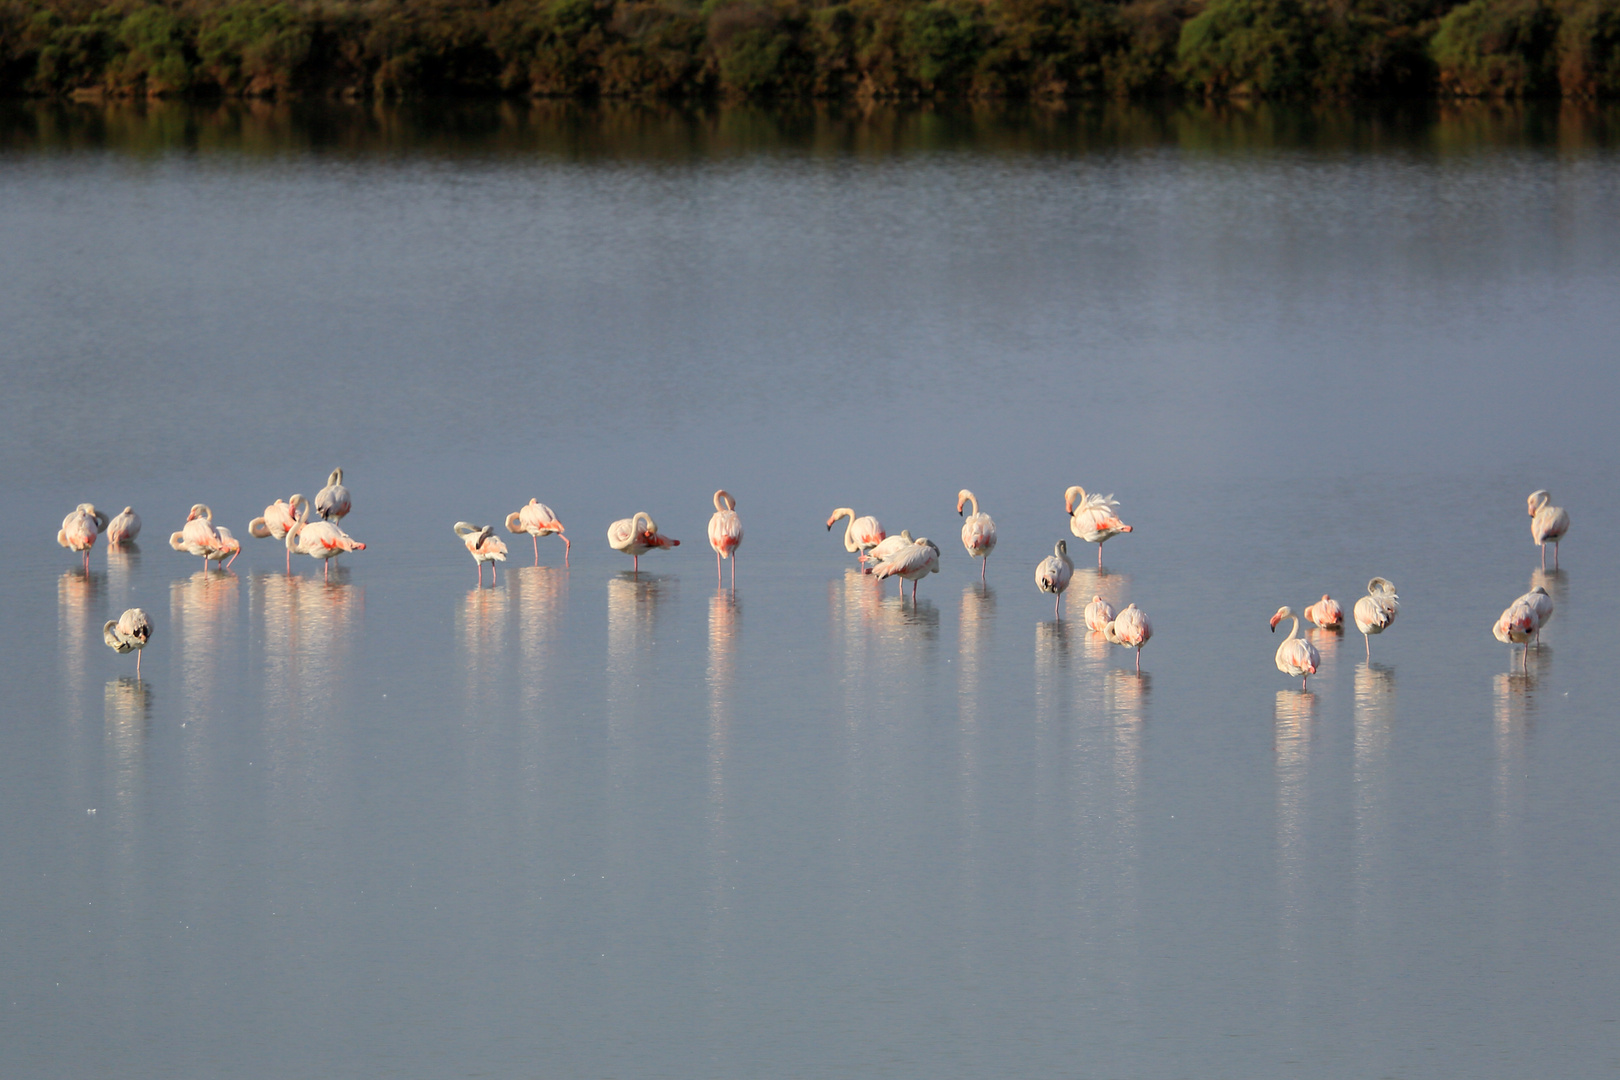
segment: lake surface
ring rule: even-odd
[[[10,107],[0,117],[0,458],[6,498],[0,632],[0,1071],[9,1077],[1582,1077],[1620,1069],[1620,661],[1610,617],[1619,590],[1620,158],[1614,113],[1471,111],[1405,117],[1201,111],[793,117],[498,108],[426,113]],[[1314,635],[1324,662],[1307,695],[1273,667],[1272,611],[1332,594],[1348,607],[1375,573],[1396,582],[1402,613],[1365,661],[1360,634]],[[273,498],[313,493],[339,464],[355,499],[344,528],[368,545],[332,573],[245,532]],[[945,555],[912,604],[857,571],[824,520],[843,504],[936,540]],[[1077,570],[1064,620],[1033,584],[1034,566],[1066,532],[1067,485],[1115,493],[1134,531],[1096,550],[1070,537]],[[558,510],[578,551],[510,536],[511,558],[482,588],[450,525],[499,522],[533,496]],[[53,543],[61,516],[82,500],[144,516],[139,552],[78,558]],[[1558,609],[1522,674],[1489,630],[1503,606],[1543,583]],[[210,573],[165,543],[196,501],[245,539],[231,570]],[[1141,660],[1086,633],[1079,612],[1094,593],[1147,610],[1156,631]],[[746,529],[735,589],[717,588],[704,530],[718,486],[734,492]],[[604,529],[640,509],[683,544],[631,574]],[[1559,572],[1542,573],[1524,502],[1542,487],[1574,518]],[[960,544],[954,495],[969,486],[1000,525],[985,587]],[[100,641],[100,624],[139,604],[156,623],[141,679]]]

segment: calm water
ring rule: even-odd
[[[1616,725],[1620,440],[1620,160],[1612,115],[1475,112],[1403,120],[1179,113],[990,118],[515,113],[420,116],[13,110],[0,117],[0,465],[4,476],[0,752],[0,1071],[11,1077],[1579,1077],[1620,1068],[1620,729]],[[238,533],[273,498],[315,491],[340,463],[356,499],[347,530],[371,546],[333,574],[251,538],[230,572],[208,573],[164,542],[198,500]],[[1348,606],[1373,573],[1396,581],[1403,610],[1365,663],[1359,634],[1319,638],[1324,667],[1307,696],[1274,669],[1270,613],[1330,592]],[[853,570],[824,517],[845,503],[938,541],[946,556],[912,608]],[[1069,483],[1117,493],[1134,534],[1078,550],[1071,619],[1055,622],[1032,570],[1066,529],[1061,492]],[[534,495],[558,509],[578,550],[513,541],[498,586],[480,588],[450,524],[498,521]],[[79,500],[145,517],[139,554],[93,553],[88,578],[52,538]],[[1145,608],[1156,626],[1139,675],[1077,621],[1093,592]],[[1523,675],[1488,630],[1504,605],[1543,582],[1559,608]],[[717,589],[703,530],[719,485],[735,492],[747,530],[735,592]],[[1523,498],[1543,486],[1574,516],[1560,574],[1540,574]],[[608,521],[645,508],[682,547],[649,555],[639,580],[602,539]],[[1001,527],[986,589],[959,544],[956,489],[971,486]],[[100,642],[100,623],[137,604],[156,621],[142,681]]]

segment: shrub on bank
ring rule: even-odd
[[[1471,0],[1441,18],[1431,49],[1438,68],[1441,93],[1452,96],[1531,97],[1557,90],[1555,48],[1559,28],[1557,12],[1541,0]]]

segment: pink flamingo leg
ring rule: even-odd
[[[498,576],[497,569],[494,562],[491,563],[492,575],[492,586],[498,584]]]
[[[717,587],[721,587],[723,584],[723,578],[720,553],[717,550],[716,554],[717,576]]]
[[[736,561],[737,557],[735,552],[733,552],[731,558],[731,588],[735,590],[735,575]]]
[[[139,680],[141,673],[141,652],[137,650],[137,677]]]
[[[1097,564],[1099,570],[1102,569],[1102,545],[1099,541],[1098,546],[1098,560]]]
[[[569,567],[569,555],[571,546],[570,542],[566,536],[564,536],[565,550],[565,568]]]
[[[481,576],[482,570],[482,561],[474,561],[477,568],[478,576],[478,582],[480,588],[482,584]]]
[[[1370,636],[1364,633],[1364,641],[1366,645],[1366,658],[1370,664]]]
[[[986,555],[981,561],[981,583],[985,583],[987,571],[987,562],[988,556]]]
[[[1140,648],[1138,647],[1136,651],[1136,656],[1135,669],[1138,674],[1140,673]]]
[[[534,565],[538,567],[538,547],[537,536],[531,532],[531,539],[533,543],[535,559]]]
[[[639,555],[633,555],[633,574],[639,575]]]
[[[323,580],[329,583],[329,574],[331,561],[329,558],[323,561]]]

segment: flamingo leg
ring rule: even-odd
[[[538,567],[538,540],[536,535],[531,533],[531,539],[533,543],[535,560],[534,565]]]
[[[917,581],[912,581],[912,598],[914,609],[916,604],[916,599]],[[903,587],[903,581],[902,583],[902,589]]]
[[[1543,571],[1545,571],[1545,544],[1544,542],[1539,545],[1541,549],[1541,566]]]
[[[291,550],[289,547],[286,552],[286,573],[290,575],[290,560]]]
[[[639,574],[639,555],[633,555],[633,574]]]
[[[1366,646],[1366,658],[1370,664],[1370,636],[1364,633],[1364,642]]]
[[[988,557],[987,555],[981,559],[981,581],[983,584],[986,580],[987,568],[987,561]]]
[[[477,568],[478,576],[478,582],[480,588],[482,584],[481,576],[482,568],[482,561],[474,561]]]
[[[566,536],[564,536],[565,550],[565,568],[569,566],[569,554],[571,546],[570,542]]]
[[[1138,674],[1140,674],[1140,646],[1136,650],[1135,669]]]
[[[137,678],[139,679],[141,675],[141,652],[137,650]]]
[[[329,575],[331,560],[328,559],[323,561],[323,580],[329,582]]]
[[[1561,540],[1555,542],[1554,546],[1555,550],[1554,570],[1557,572],[1559,564],[1559,556]]]
[[[731,557],[731,568],[730,572],[731,580],[731,588],[735,590],[735,578],[736,556],[734,551]]]
[[[716,554],[717,576],[717,588],[723,586],[723,578],[720,553],[717,550]]]
[[[1097,546],[1098,556],[1098,560],[1097,564],[1099,570],[1102,569],[1102,544],[1099,542]]]

